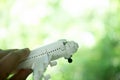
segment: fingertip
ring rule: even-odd
[[[26,58],[29,54],[30,52],[29,48],[23,48],[25,49],[21,49],[11,52],[11,54],[13,54],[17,59],[18,61],[19,59],[19,63],[20,62],[26,59]]]
[[[25,48],[21,50],[25,51],[23,52],[30,53],[30,49],[29,48]]]
[[[21,69],[26,75],[32,73],[32,69]]]

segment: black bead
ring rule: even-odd
[[[72,59],[70,57],[68,60],[69,63],[72,63]]]

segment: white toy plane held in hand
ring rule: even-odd
[[[55,42],[50,44],[36,49],[32,51],[31,52],[30,54],[25,61],[21,63],[18,67],[18,69],[32,69],[33,71],[33,76],[34,80],[42,80],[43,76],[44,78],[44,80],[48,80],[50,77],[50,75],[45,76],[43,75],[45,71],[49,64],[51,65],[49,66],[55,66],[57,63],[55,60],[59,58],[64,57],[64,58],[69,60],[68,61],[70,64],[72,61],[71,56],[72,58],[73,53],[75,53],[77,51],[78,47],[79,47],[77,43],[73,41],[68,41],[64,39],[60,39],[62,40],[59,40]]]

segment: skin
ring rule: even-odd
[[[17,66],[23,61],[24,61],[27,56],[28,56],[30,52],[31,51],[27,48],[23,49],[16,49],[4,50],[0,50],[0,80],[22,80],[26,80],[27,76],[33,71],[30,69],[24,69],[16,70]],[[8,77],[12,72],[14,75],[11,78],[7,79]],[[14,70],[14,73],[13,72]]]

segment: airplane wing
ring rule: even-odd
[[[42,80],[42,77],[45,75],[43,75],[45,71],[48,66],[50,61],[50,56],[49,58],[48,54],[45,54],[38,59],[36,59],[32,66],[33,72],[33,79],[36,80]]]

